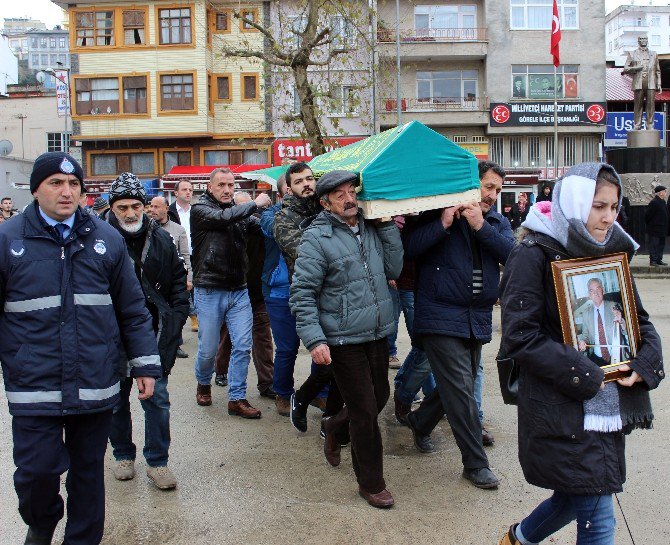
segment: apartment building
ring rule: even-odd
[[[69,42],[71,55],[70,98],[73,123],[73,140],[80,142],[86,178],[91,182],[109,181],[124,171],[131,171],[144,179],[159,178],[174,166],[268,164],[271,133],[265,111],[263,91],[263,66],[256,60],[224,57],[221,53],[224,43],[245,41],[259,48],[263,47],[263,38],[255,28],[233,17],[233,8],[238,9],[241,2],[211,2],[203,0],[165,1],[117,1],[54,2],[67,10],[69,21]],[[262,2],[248,1],[240,10],[249,17],[259,20],[264,16]]]
[[[606,60],[616,66],[624,66],[628,52],[635,50],[638,46],[637,39],[641,36],[647,37],[649,48],[661,55],[670,54],[670,6],[622,5],[607,14],[605,19],[606,29]]]
[[[536,192],[538,183],[553,179],[574,163],[598,158],[605,120],[605,89],[604,0],[558,0],[562,28],[561,61],[555,80],[550,48],[551,2],[535,0],[431,0],[429,5],[403,0],[400,12],[400,62],[401,114],[403,121],[417,119],[480,156],[488,156],[511,172],[500,205],[503,210],[516,200],[519,192]],[[392,3],[379,4],[378,49],[380,57],[379,98],[379,123],[381,130],[397,124],[396,77],[396,13]],[[556,92],[559,116],[559,150],[554,150],[553,105]]]

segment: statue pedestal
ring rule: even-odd
[[[660,147],[660,131],[653,129],[647,130],[632,130],[628,132],[627,139],[627,145],[628,149],[635,148],[651,148]]]

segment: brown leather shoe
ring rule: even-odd
[[[394,504],[394,499],[391,493],[386,489],[385,489],[378,493],[374,494],[367,491],[361,487],[359,487],[359,495],[365,499],[371,506],[378,508],[383,508],[383,509],[392,507]]]
[[[290,404],[289,399],[284,398],[280,396],[275,397],[275,402],[277,413],[281,416],[287,417],[290,416]]]
[[[394,393],[395,416],[399,423],[403,425],[408,426],[407,416],[411,410],[411,404],[404,403],[399,399],[397,394],[397,390],[395,390]]]
[[[229,415],[238,416],[248,419],[257,419],[261,418],[261,411],[252,407],[246,399],[243,399],[235,401],[228,401],[228,411]]]
[[[212,404],[211,393],[211,385],[205,385],[197,384],[196,400],[198,405],[203,406],[209,406]]]
[[[348,413],[346,405],[339,413],[331,417],[322,419],[325,421],[324,428],[325,432],[324,449],[324,454],[326,459],[331,466],[335,467],[339,466],[341,459],[341,443],[338,436],[338,431],[342,425],[348,425]]]

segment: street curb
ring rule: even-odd
[[[630,266],[630,270],[632,275],[636,278],[642,278],[657,279],[670,278],[670,267],[662,267],[640,266]]]

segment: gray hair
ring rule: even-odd
[[[209,178],[209,182],[212,183],[215,176],[220,173],[223,174],[232,174],[234,177],[234,173],[228,168],[215,168],[210,174]]]

